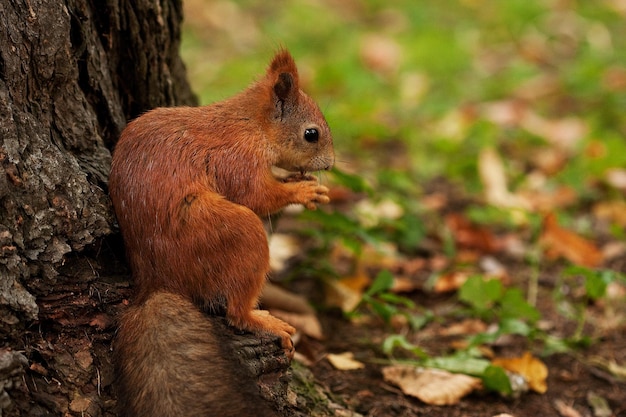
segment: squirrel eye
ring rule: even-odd
[[[308,128],[310,129],[305,129],[304,136],[305,140],[310,143],[317,143],[319,139],[319,133],[317,129],[313,128]]]

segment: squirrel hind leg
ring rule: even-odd
[[[281,345],[288,357],[292,359],[294,352],[294,347],[291,337],[297,329],[280,319],[271,315],[268,311],[255,309],[254,306],[241,304],[236,302],[229,302],[226,316],[229,324],[240,329],[252,332],[260,332],[272,334],[281,338]]]

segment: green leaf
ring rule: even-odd
[[[496,279],[486,279],[481,276],[472,276],[462,285],[459,291],[459,299],[469,305],[473,308],[481,312],[486,310],[492,307],[496,301],[500,299],[502,295],[503,289],[502,283]]]
[[[400,296],[389,292],[379,294],[379,298],[384,301],[398,305],[402,305],[408,308],[415,308],[415,303],[407,297]]]
[[[518,319],[512,318],[507,318],[500,321],[499,325],[498,334],[515,334],[523,336],[528,336],[531,332],[531,327],[526,323]]]
[[[433,320],[434,316],[431,310],[427,310],[424,314],[411,314],[407,315],[410,325],[413,330],[418,330],[422,328]]]
[[[365,294],[369,296],[372,296],[379,293],[389,290],[393,285],[394,277],[389,270],[383,270],[379,272],[374,281]]]
[[[459,355],[444,357],[439,357],[429,358],[424,361],[424,366],[442,369],[455,373],[461,373],[474,376],[482,376],[486,370],[490,365],[489,361],[485,359],[469,357],[468,355]]]
[[[364,300],[374,311],[378,315],[387,323],[389,323],[391,319],[394,315],[398,313],[398,309],[394,306],[387,303],[383,303],[371,298],[364,296]]]
[[[411,352],[420,358],[424,358],[428,357],[425,351],[421,348],[409,342],[404,335],[393,334],[395,335],[388,336],[383,342],[382,347],[383,352],[388,356],[392,356],[394,349],[399,347],[406,350]]]
[[[337,183],[346,187],[353,191],[358,193],[363,192],[369,195],[373,195],[373,190],[371,186],[367,183],[362,175],[350,174],[343,171],[335,167],[331,172],[334,178]]]
[[[591,299],[596,300],[604,296],[606,292],[606,290],[608,283],[604,279],[604,277],[600,274],[594,274],[587,277],[585,281],[585,289],[588,295]]]
[[[483,382],[484,388],[491,391],[495,391],[503,395],[509,395],[512,393],[512,389],[509,378],[506,373],[504,369],[498,366],[490,365],[484,371],[480,376]]]
[[[519,288],[510,288],[505,291],[500,301],[501,314],[503,318],[522,319],[526,319],[532,322],[536,322],[541,316],[538,310],[527,302],[522,292]]]

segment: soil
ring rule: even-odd
[[[356,358],[367,365],[363,370],[343,371],[334,369],[328,361],[322,359],[312,366],[312,371],[318,380],[353,409],[363,415],[372,417],[401,416],[459,417],[463,416],[488,417],[506,413],[516,417],[560,415],[556,408],[559,401],[573,408],[583,416],[594,416],[587,400],[588,393],[594,393],[607,400],[614,416],[626,416],[626,383],[618,381],[608,373],[588,364],[585,359],[594,356],[613,359],[622,364],[626,359],[626,338],[623,328],[610,334],[590,347],[567,354],[556,354],[542,358],[549,370],[548,391],[544,394],[529,392],[523,394],[518,398],[507,399],[495,394],[485,393],[470,394],[454,406],[435,406],[424,404],[417,399],[406,396],[396,387],[384,382],[381,372],[382,365],[375,363],[385,357],[379,348],[380,342],[391,331],[382,324],[378,328],[369,323],[363,326],[352,324],[340,315],[329,314],[322,317],[328,340],[323,342],[324,351],[336,353],[352,351]],[[449,348],[450,339],[444,339],[428,341],[429,351],[441,351]],[[422,294],[414,299],[429,304],[428,295]],[[519,349],[514,346],[504,350],[514,352]]]

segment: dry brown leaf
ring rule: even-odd
[[[330,279],[325,282],[326,296],[326,304],[329,306],[338,307],[344,312],[349,312],[354,310],[360,302],[362,298],[362,290],[364,286],[358,286],[358,288],[353,288],[360,278],[356,277],[356,276],[341,280],[334,280]]]
[[[268,282],[263,289],[260,299],[264,307],[268,309],[272,309],[301,314],[315,314],[315,310],[311,306],[306,298],[298,294],[289,291],[271,282]]]
[[[593,208],[593,212],[596,217],[606,220],[617,225],[621,227],[626,227],[626,201],[617,200],[615,201],[605,201],[597,203]]]
[[[447,226],[451,232],[457,245],[463,248],[475,249],[485,253],[493,253],[499,250],[501,245],[497,238],[492,232],[485,228],[474,224],[461,214],[457,213],[452,213],[446,216],[445,221]]]
[[[393,39],[382,35],[372,34],[364,37],[361,43],[360,54],[362,60],[367,68],[375,72],[384,75],[394,74],[398,69],[401,62],[402,52],[400,45]]]
[[[411,292],[421,288],[421,284],[415,280],[405,277],[395,277],[393,283],[392,288],[391,286],[390,291],[397,294]]]
[[[541,212],[551,211],[552,210],[569,206],[578,201],[579,197],[575,190],[569,187],[563,186],[549,192],[541,190],[527,190],[519,193],[533,210]]]
[[[421,205],[426,209],[432,211],[437,211],[442,209],[448,205],[448,197],[444,193],[437,192],[423,196],[420,200]]]
[[[413,396],[428,404],[437,405],[450,405],[457,404],[460,399],[474,390],[482,388],[482,383],[480,379],[462,374],[453,374],[444,370],[418,368],[408,365],[396,365],[386,367],[382,370],[385,381],[395,384],[407,395]]]
[[[567,163],[569,159],[563,151],[555,147],[548,147],[544,146],[534,152],[530,162],[541,172],[549,176],[553,175],[561,170]]]
[[[480,106],[480,111],[482,116],[493,123],[502,126],[516,126],[520,123],[527,111],[528,107],[523,101],[515,100],[503,100],[484,103]]]
[[[566,404],[564,401],[558,399],[553,402],[555,408],[559,414],[563,417],[582,417],[582,415],[572,407]]]
[[[333,354],[331,353],[327,354],[326,358],[331,364],[335,369],[346,371],[347,370],[352,370],[361,369],[365,367],[363,363],[358,361],[354,359],[354,355],[351,351],[338,354]]]
[[[478,319],[466,319],[460,322],[451,324],[446,326],[439,334],[443,336],[450,336],[469,335],[486,332],[488,327],[484,322]]]
[[[602,84],[605,89],[612,91],[626,90],[626,68],[616,66],[612,66],[605,70],[602,76]]]
[[[92,318],[88,325],[96,327],[100,330],[106,329],[112,326],[115,322],[112,317],[104,313],[101,313]]]
[[[526,380],[530,389],[542,394],[547,391],[547,384],[546,380],[548,375],[548,371],[547,367],[542,361],[535,357],[530,352],[525,352],[521,357],[513,358],[494,358],[492,362],[494,365],[499,366],[509,371],[522,375]]]
[[[301,314],[282,310],[270,309],[271,314],[284,321],[290,324],[298,330],[307,335],[315,339],[320,340],[324,338],[321,324],[315,314]]]
[[[463,271],[455,271],[447,273],[438,276],[433,286],[433,292],[438,293],[444,293],[448,292],[455,291],[459,288],[466,282],[470,275],[470,273]]]
[[[504,165],[500,156],[494,148],[490,147],[486,147],[479,153],[478,164],[479,174],[484,190],[486,201],[490,204],[497,207],[505,208],[528,209],[528,204],[524,199],[508,191],[506,174]]]
[[[491,256],[485,256],[480,259],[479,264],[481,269],[484,273],[485,277],[490,278],[494,278],[499,280],[506,284],[510,283],[510,277],[507,268],[499,261],[495,258]]]
[[[586,134],[588,130],[586,123],[582,120],[577,118],[551,119],[546,119],[531,111],[527,111],[521,121],[521,126],[533,134],[543,138],[548,142],[566,151],[573,151],[579,142]]]
[[[560,227],[554,213],[550,213],[545,216],[543,223],[543,230],[540,238],[540,242],[545,249],[547,255],[553,257],[563,257],[573,263],[578,265],[590,267],[595,267],[599,265],[603,262],[603,256],[601,252],[594,243],[573,232]]]
[[[301,253],[301,246],[299,241],[294,236],[278,233],[273,233],[269,239],[270,259],[270,267],[273,272],[280,272],[286,269],[288,261]]]

